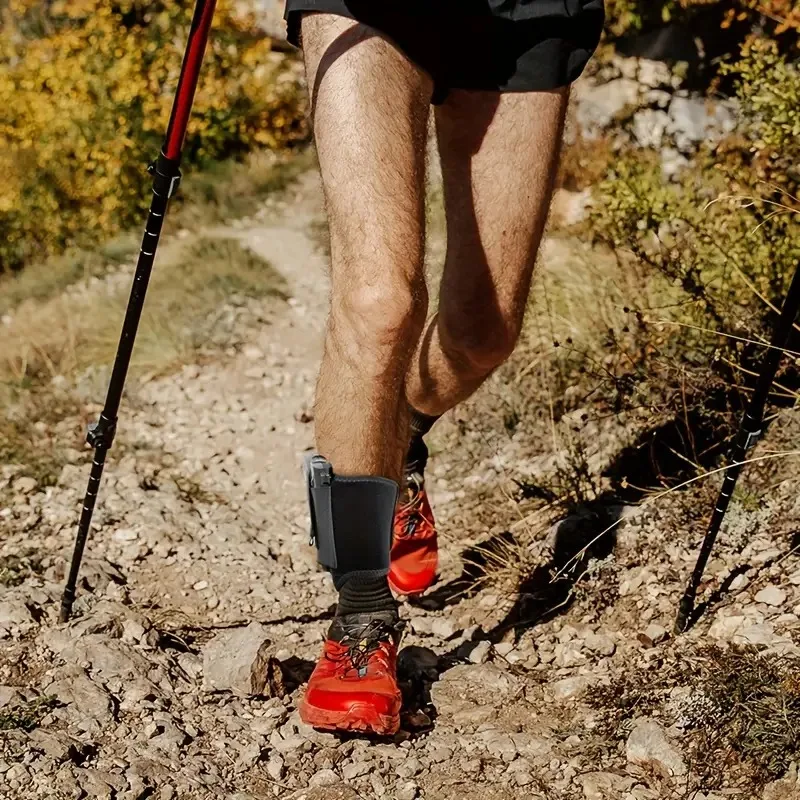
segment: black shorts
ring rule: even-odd
[[[286,0],[286,16],[289,42],[301,47],[300,20],[303,12],[322,12],[348,17],[372,27],[392,41],[411,59],[430,74],[435,86],[433,102],[441,101],[451,88],[508,92],[544,91],[568,85],[580,75],[600,41],[604,18],[603,0]]]

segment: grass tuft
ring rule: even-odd
[[[752,646],[733,646],[725,648],[716,645],[703,648],[671,666],[635,668],[617,677],[610,686],[592,688],[586,697],[589,705],[602,711],[598,733],[612,739],[624,738],[629,730],[629,723],[636,717],[656,715],[666,724],[675,724],[685,731],[692,748],[693,771],[701,777],[704,789],[714,789],[722,778],[717,765],[727,762],[755,788],[784,775],[791,764],[800,760],[800,676],[800,659],[796,656],[764,652]],[[676,690],[681,699],[674,702]]]
[[[20,729],[29,732],[37,727],[48,713],[59,705],[59,701],[54,696],[43,696],[29,702],[15,706],[9,709],[0,711],[0,731]]]
[[[0,557],[0,586],[12,587],[20,585],[31,575],[40,572],[42,568],[43,555],[34,549],[25,549],[18,553],[11,553]]]
[[[164,248],[154,268],[132,362],[133,369],[161,372],[188,361],[223,333],[220,325],[232,303],[263,297],[286,298],[286,282],[268,263],[233,239],[202,237],[189,243],[175,242]],[[69,293],[45,302],[21,306],[6,327],[7,345],[0,357],[0,382],[19,385],[42,384],[58,376],[74,376],[94,365],[112,363],[128,297],[129,282],[116,281],[106,296],[99,292]]]

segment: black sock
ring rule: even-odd
[[[426,415],[411,408],[411,414],[409,427],[411,436],[405,466],[406,473],[423,473],[428,459],[428,449],[424,442],[423,438],[430,430],[439,417]]]
[[[440,417],[426,415],[412,408],[411,411],[409,426],[412,439],[424,437],[430,430],[435,423]]]
[[[376,577],[372,574],[349,573],[342,575],[333,573],[334,582],[339,594],[336,616],[340,617],[345,615],[381,612],[388,612],[397,613],[397,604],[391,592],[386,575]]]

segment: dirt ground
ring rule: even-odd
[[[435,433],[429,483],[442,537],[442,576],[424,598],[401,606],[408,623],[400,663],[406,703],[402,730],[393,740],[377,741],[320,734],[301,724],[296,709],[335,602],[330,579],[318,569],[309,542],[300,456],[313,445],[312,399],[326,309],[326,256],[318,237],[322,192],[309,171],[267,213],[205,234],[233,239],[269,262],[286,279],[288,298],[234,303],[224,309],[235,335],[231,343],[173,374],[133,381],[125,399],[117,442],[107,467],[72,622],[57,624],[60,595],[88,470],[87,453],[78,447],[83,419],[96,414],[104,386],[102,374],[85,378],[82,417],[68,420],[60,430],[76,444],[54,487],[41,488],[15,465],[0,466],[0,798],[144,800],[351,799],[663,798],[800,797],[791,762],[798,740],[774,739],[772,762],[728,725],[729,717],[713,678],[721,675],[711,644],[748,646],[739,673],[763,662],[794,669],[800,628],[800,565],[793,553],[800,511],[794,470],[781,472],[768,490],[737,498],[704,587],[704,598],[726,585],[695,627],[681,638],[672,636],[674,613],[719,482],[716,475],[673,494],[648,493],[637,506],[609,500],[604,472],[636,438],[643,419],[625,414],[587,421],[581,408],[559,418],[537,410],[534,424],[521,423],[531,405],[547,407],[546,390],[524,349],[474,399],[443,421]],[[553,237],[544,249],[538,288],[569,266],[576,281],[602,258],[577,241]],[[595,502],[572,508],[565,522],[557,487],[578,453],[597,490]],[[259,696],[248,696],[241,684],[257,650],[280,667]],[[769,456],[798,433],[798,414],[786,409],[754,456]],[[756,709],[746,725],[763,724]]]

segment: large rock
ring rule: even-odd
[[[740,627],[732,637],[732,643],[766,648],[768,652],[780,654],[796,654],[799,650],[790,638],[776,633],[772,624],[768,622]]]
[[[486,663],[471,665],[459,665],[443,673],[439,680],[430,688],[431,698],[440,719],[445,719],[455,724],[473,728],[496,718],[498,712],[518,691],[519,683],[516,678],[493,664]]]
[[[116,679],[121,683],[131,681],[148,672],[150,665],[146,658],[127,645],[101,634],[92,634],[81,638],[67,646],[61,653],[62,658],[69,663],[88,663],[93,676],[98,676],[106,682]]]
[[[107,692],[99,685],[91,680],[84,674],[79,673],[57,680],[46,689],[46,694],[55,696],[63,703],[69,706],[70,715],[78,725],[88,732],[97,733],[113,720],[111,700]]]
[[[5,600],[0,603],[0,628],[9,631],[15,631],[23,627],[28,628],[33,621],[32,615],[26,604],[23,600]]]
[[[631,787],[636,782],[631,777],[607,772],[592,772],[581,775],[579,779],[582,785],[585,800],[612,800],[612,798],[621,798]]]
[[[682,754],[670,741],[661,725],[652,719],[640,719],[635,724],[626,744],[626,754],[628,762],[638,766],[652,769],[664,777],[676,777],[685,776],[687,769]]]
[[[764,788],[762,796],[763,800],[800,800],[800,780],[798,780],[798,772],[797,765],[793,764],[785,776],[781,779],[767,784]]]
[[[786,592],[777,586],[771,585],[758,591],[753,599],[758,603],[763,603],[770,606],[780,606],[786,601]]]
[[[586,692],[592,684],[589,676],[585,675],[576,675],[554,681],[547,685],[547,689],[554,699],[558,701],[566,701],[575,700]]]
[[[282,696],[286,693],[281,664],[272,654],[271,643],[267,636],[266,628],[258,622],[252,622],[246,627],[221,632],[208,642],[203,651],[203,665],[204,687],[207,691],[230,691],[241,696],[260,695],[269,697]]]
[[[576,110],[576,119],[585,136],[590,138],[598,135],[605,129],[611,125],[617,115],[627,107],[636,105],[639,99],[640,87],[636,79],[620,78],[604,84],[594,86],[584,85],[576,86],[577,105]]]
[[[259,27],[271,38],[282,40],[286,40],[286,27],[283,15],[284,13],[284,0],[255,0],[255,5]]]
[[[642,109],[636,113],[633,119],[633,134],[638,144],[642,147],[657,149],[661,147],[665,133],[670,123],[669,115],[664,111],[653,109]]]
[[[702,142],[715,142],[735,129],[737,122],[736,108],[732,103],[712,102],[699,97],[674,96],[670,104],[667,132],[672,135],[679,150],[683,152],[691,151]]]

